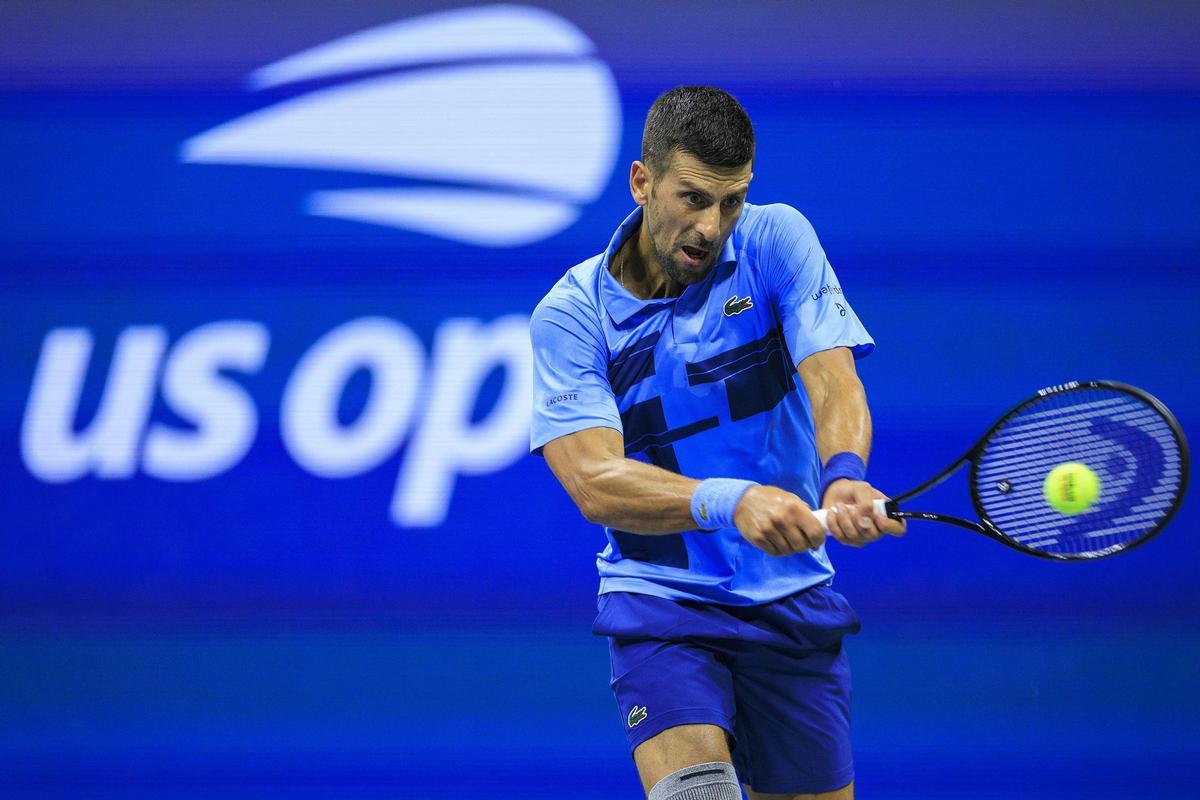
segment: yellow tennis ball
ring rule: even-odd
[[[1067,462],[1057,466],[1048,473],[1043,484],[1043,493],[1048,503],[1056,510],[1063,514],[1072,515],[1079,514],[1089,509],[1097,500],[1100,490],[1100,483],[1096,473],[1084,464],[1076,462]]]

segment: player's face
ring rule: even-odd
[[[659,265],[673,281],[686,286],[700,281],[713,265],[742,212],[752,173],[750,163],[734,168],[713,167],[702,162],[689,153],[675,152],[667,167],[657,174],[647,171],[641,199],[635,186],[634,197],[645,209],[644,218]]]

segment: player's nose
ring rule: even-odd
[[[705,244],[710,245],[718,240],[720,233],[721,218],[719,208],[713,206],[701,212],[696,222],[695,226],[698,234],[703,237]]]

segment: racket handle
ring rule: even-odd
[[[889,500],[885,499],[876,499],[873,504],[874,511],[879,514],[890,516]],[[813,515],[828,532],[827,518],[828,514],[828,510],[823,508],[813,511]]]

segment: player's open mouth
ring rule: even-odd
[[[708,258],[708,251],[703,249],[690,246],[682,246],[681,250],[687,260],[693,265],[700,265]]]

